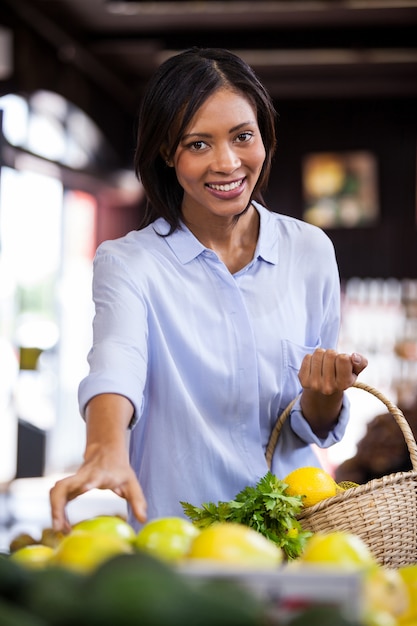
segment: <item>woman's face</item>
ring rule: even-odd
[[[242,213],[249,204],[253,190],[259,177],[266,154],[258,124],[256,112],[249,100],[239,93],[226,88],[221,88],[208,98],[195,115],[185,132],[174,155],[173,162],[178,180],[184,191],[182,210],[185,220],[206,217],[234,217]]]

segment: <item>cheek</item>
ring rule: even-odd
[[[180,154],[175,161],[175,165],[176,173],[178,181],[182,187],[192,185],[197,179],[201,173],[201,169],[195,161],[194,159],[189,159],[187,154]]]
[[[253,165],[258,167],[259,171],[260,171],[262,167],[266,157],[266,151],[264,147],[263,143],[259,143],[259,144],[253,154],[252,161]]]

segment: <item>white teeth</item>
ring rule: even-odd
[[[242,180],[231,183],[222,185],[210,184],[208,184],[209,187],[215,190],[227,192],[235,189],[241,185],[243,181]]]

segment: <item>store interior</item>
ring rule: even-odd
[[[334,243],[340,271],[342,294],[342,320],[339,351],[364,353],[370,362],[361,379],[387,396],[407,414],[414,415],[417,404],[417,50],[416,41],[417,1],[363,1],[266,0],[262,2],[123,2],[99,0],[0,0],[0,550],[6,550],[11,537],[20,532],[38,533],[50,524],[48,491],[57,479],[75,470],[81,461],[86,437],[77,404],[77,387],[87,370],[86,356],[91,343],[91,275],[95,249],[103,240],[118,237],[136,228],[144,203],[143,192],[132,171],[136,116],[147,80],[159,63],[176,51],[192,46],[228,47],[250,62],[271,93],[278,112],[278,146],[266,199],[271,210],[313,222],[324,229]],[[376,397],[362,390],[350,389],[352,416],[345,438],[323,454],[323,464],[334,473],[340,464],[354,456],[371,420],[387,410]],[[110,492],[93,491],[68,505],[71,522],[100,513],[125,514],[125,502]]]

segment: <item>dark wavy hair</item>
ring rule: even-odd
[[[172,158],[187,127],[195,114],[205,101],[219,88],[228,87],[240,93],[249,100],[256,111],[258,124],[266,152],[266,157],[252,196],[256,200],[263,202],[262,193],[267,185],[276,144],[276,114],[272,100],[250,66],[236,55],[226,49],[206,48],[191,48],[166,60],[158,69],[150,81],[141,105],[138,120],[137,145],[134,158],[135,174],[143,185],[147,198],[147,203],[139,228],[143,228],[159,217],[163,217],[170,225],[170,233],[180,226],[183,190],[178,182],[174,168],[167,166],[166,161]],[[162,148],[166,150],[166,159],[161,154]]]

